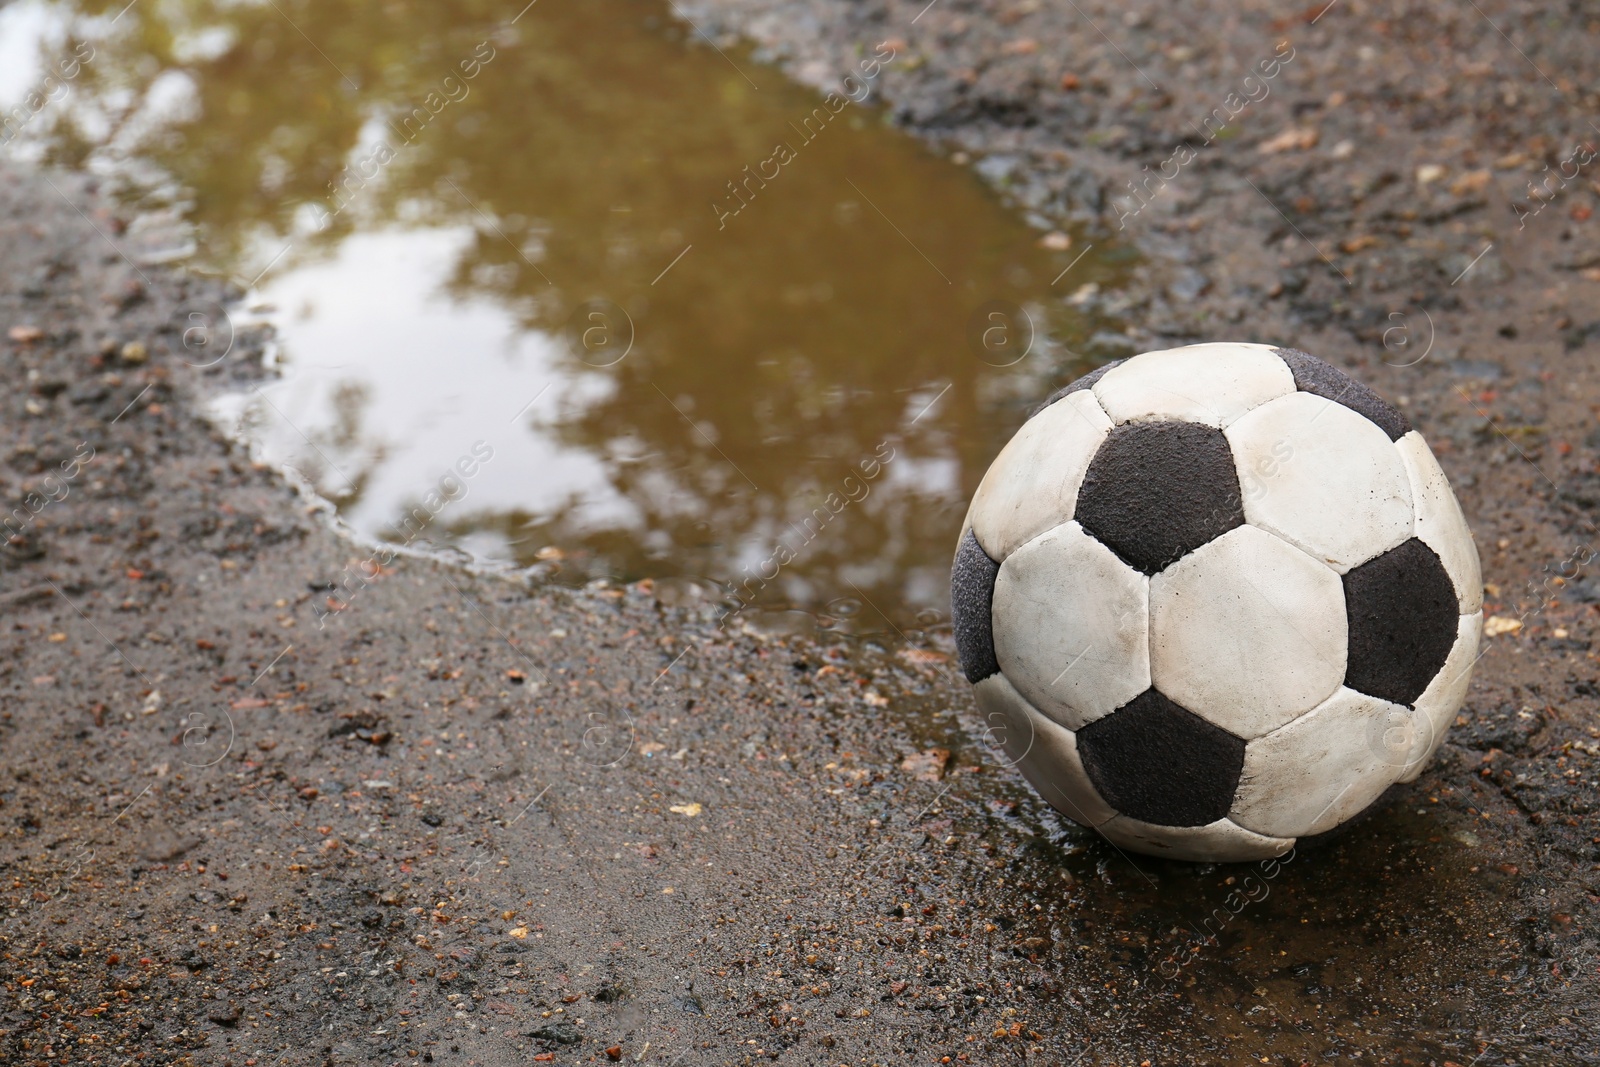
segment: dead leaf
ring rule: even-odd
[[[1263,154],[1271,154],[1291,150],[1306,150],[1316,146],[1320,137],[1319,131],[1310,127],[1290,127],[1260,144],[1257,151]]]
[[[900,763],[900,769],[919,780],[932,782],[940,780],[951,757],[949,749],[934,748],[907,757]]]
[[[1488,169],[1479,169],[1466,172],[1457,177],[1451,184],[1450,189],[1451,193],[1456,196],[1464,196],[1481,193],[1486,189],[1492,177],[1492,172]]]

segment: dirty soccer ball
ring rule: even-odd
[[[1425,442],[1401,413],[1346,374],[1303,352],[1256,344],[1210,343],[1142,354],[1098,370],[1057,392],[1024,424],[987,471],[968,510],[952,573],[953,624],[960,656],[992,738],[1052,806],[1124,849],[1178,859],[1239,862],[1282,854],[1299,840],[1328,833],[1374,805],[1391,785],[1417,778],[1464,700],[1481,633],[1481,578],[1476,548],[1447,480]]]

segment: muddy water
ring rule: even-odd
[[[567,580],[709,577],[763,609],[806,608],[841,629],[907,628],[941,618],[955,528],[985,465],[1039,395],[1108,354],[1084,343],[1097,328],[1066,299],[1084,285],[1116,283],[1115,251],[1062,233],[1045,242],[963,168],[889,129],[871,94],[895,61],[892,46],[866,48],[829,97],[794,86],[738,49],[704,42],[660,5],[611,1],[539,4],[334,2],[244,5],[196,1],[160,4],[22,4],[7,13],[12,52],[29,32],[52,57],[86,39],[94,50],[63,96],[25,131],[38,152],[105,170],[148,207],[167,204],[193,226],[193,263],[246,283],[254,313],[275,327],[281,378],[237,405],[263,452],[305,474],[359,531],[387,540],[450,545]]]

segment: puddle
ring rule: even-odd
[[[1118,283],[1117,251],[1074,235],[1049,247],[971,173],[888,127],[870,97],[890,50],[866,51],[832,98],[794,85],[733,47],[713,47],[655,3],[516,4],[457,3],[387,6],[325,0],[314,5],[187,2],[136,5],[17,3],[0,14],[8,103],[51,76],[64,88],[27,123],[19,143],[35,154],[102,172],[144,208],[167,208],[192,229],[191,265],[248,283],[252,307],[276,328],[280,378],[247,399],[245,427],[263,453],[304,473],[358,531],[383,540],[455,545],[483,559],[536,567],[559,581],[707,578],[743,589],[755,609],[820,612],[822,626],[868,630],[936,623],[947,606],[948,561],[965,504],[988,462],[1039,396],[1112,352],[1087,340],[1107,327],[1066,300],[1073,291]],[[93,52],[70,79],[55,65],[75,47]]]

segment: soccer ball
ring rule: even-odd
[[[1404,416],[1365,386],[1306,352],[1257,344],[1212,343],[1148,352],[1097,370],[1051,396],[1025,423],[989,468],[970,504],[952,571],[953,628],[961,660],[993,740],[1048,803],[1123,849],[1191,861],[1242,861],[1280,855],[1300,841],[1328,833],[1376,806],[1388,789],[1418,777],[1465,698],[1482,630],[1480,565],[1461,510],[1433,454]]]

